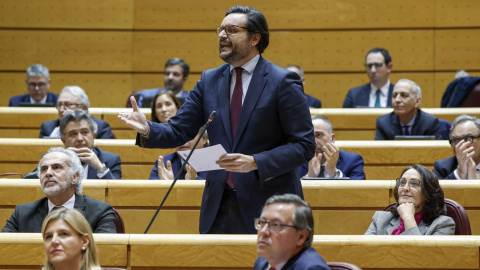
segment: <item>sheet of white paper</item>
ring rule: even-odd
[[[217,170],[222,169],[215,163],[219,158],[227,153],[223,146],[219,144],[216,145],[199,149],[196,149],[193,153],[188,163],[198,172],[205,171]],[[189,154],[191,150],[187,150],[183,151],[176,152],[185,160]]]

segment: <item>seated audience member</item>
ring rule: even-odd
[[[150,107],[152,103],[152,99],[155,95],[161,91],[165,90],[169,90],[173,91],[176,97],[180,100],[182,105],[184,101],[188,96],[189,92],[183,89],[189,75],[189,67],[187,63],[183,60],[179,58],[170,58],[165,64],[164,82],[165,86],[164,88],[159,88],[140,90],[133,93],[129,96],[134,96],[136,98],[137,106],[140,108],[146,108]],[[127,99],[127,103],[126,107],[131,108],[130,97]]]
[[[152,121],[158,123],[167,123],[170,118],[174,116],[180,107],[181,103],[172,91],[168,90],[162,90],[154,96],[153,101],[151,107],[151,113]]]
[[[432,135],[436,137],[436,139],[441,139],[439,128],[439,122],[436,117],[425,112],[420,109],[421,97],[421,89],[415,82],[405,79],[400,79],[394,87],[392,102],[394,111],[388,114],[378,117],[376,123],[376,131],[375,140],[394,140],[396,135]]]
[[[40,64],[34,64],[27,69],[26,74],[26,85],[27,83],[28,94],[20,95],[11,97],[8,106],[17,107],[22,103],[39,104],[37,105],[43,104],[46,106],[53,106],[57,103],[58,95],[49,92],[50,84],[49,70],[44,66]]]
[[[450,133],[450,144],[454,150],[455,156],[435,161],[433,172],[441,179],[480,179],[480,120],[475,117],[467,115],[461,115],[454,120]]]
[[[316,145],[316,155],[308,162],[298,168],[300,177],[306,176],[309,177],[324,177],[331,178],[348,177],[354,180],[365,180],[365,175],[363,167],[364,163],[362,156],[341,150],[335,145],[335,136],[331,122],[326,117],[319,115],[312,116],[312,120]]]
[[[455,78],[447,87],[442,97],[441,102],[441,107],[479,107],[480,102],[479,98],[475,98],[476,94],[479,90],[480,82],[480,77],[478,76],[474,77],[469,75],[466,71],[461,70],[456,73]]]
[[[81,213],[75,209],[60,208],[53,211],[46,217],[43,223],[41,232],[43,237],[45,249],[46,257],[45,265],[43,266],[43,270],[101,270],[97,253],[97,249],[89,223]]]
[[[390,211],[377,211],[373,216],[373,221],[366,232],[365,235],[453,235],[455,231],[455,221],[450,217],[446,216],[446,208],[444,204],[444,193],[439,184],[438,178],[433,172],[418,164],[415,164],[411,167],[407,167],[397,181],[394,191],[394,195],[397,203]]]
[[[59,96],[56,106],[59,115],[58,119],[44,122],[41,124],[39,138],[60,138],[59,122],[65,112],[69,110],[81,109],[87,112],[90,106],[89,99],[84,90],[78,86],[65,86]],[[96,123],[98,128],[96,139],[115,139],[115,136],[112,131],[109,124],[105,121],[91,116]]]
[[[299,196],[292,194],[285,194],[283,195],[274,195],[267,200],[261,214],[260,218],[255,219],[255,227],[257,230],[257,252],[259,256],[254,265],[254,270],[275,269],[330,269],[325,261],[312,246],[314,231],[314,221],[312,211],[308,203],[302,200]]]
[[[382,48],[374,48],[367,52],[365,59],[365,64],[366,72],[370,80],[370,83],[354,88],[349,90],[343,104],[343,108],[372,107],[378,108],[381,107],[392,107],[392,94],[394,86],[391,84],[388,77],[392,70],[393,65],[391,57],[388,51]]]
[[[184,162],[182,158],[175,152],[165,156],[161,156],[156,160],[151,172],[149,179],[173,180],[180,170]],[[206,171],[202,172],[198,172],[191,166],[187,164],[185,168],[181,173],[178,178],[179,179],[194,180],[199,179],[206,180]],[[200,132],[194,139],[188,142],[181,146],[176,148],[176,151],[183,151],[192,149],[200,134]],[[204,147],[208,146],[208,138],[206,130],[204,134],[197,145],[196,149],[200,149]]]
[[[296,65],[290,65],[285,68],[298,74],[300,77],[302,81],[303,86],[305,87],[305,80],[306,82],[304,71],[302,68]],[[320,108],[322,107],[321,102],[320,100],[314,97],[307,94],[304,95],[307,97],[307,103],[310,108]]]
[[[92,229],[96,233],[116,233],[116,229],[114,213],[112,206],[104,202],[92,199],[85,195],[81,195],[82,189],[82,179],[83,169],[79,158],[73,151],[59,147],[54,147],[49,150],[41,159],[37,167],[37,171],[42,190],[47,196],[34,202],[17,205],[14,212],[3,227],[2,232],[40,232],[42,228],[42,224],[46,216],[56,207],[63,207],[69,209],[77,209],[83,213],[88,221]]]

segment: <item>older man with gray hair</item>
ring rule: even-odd
[[[40,64],[34,64],[27,69],[26,74],[26,82],[28,94],[20,95],[11,97],[8,106],[16,107],[21,106],[32,104],[36,106],[53,106],[57,103],[58,95],[49,92],[50,84],[50,79],[49,72],[48,68]]]
[[[70,110],[81,109],[87,112],[90,106],[89,98],[85,92],[81,87],[77,86],[65,86],[62,90],[55,105],[58,111],[58,119],[44,122],[41,124],[39,138],[60,138],[59,121],[63,116],[66,111]],[[96,134],[96,139],[115,139],[115,136],[112,131],[109,124],[105,120],[98,119],[92,116],[92,118],[96,123],[98,127]]]
[[[82,189],[82,180],[83,168],[77,154],[70,150],[59,147],[54,147],[49,150],[41,159],[38,165],[37,170],[38,175],[42,189],[47,196],[34,202],[17,205],[14,212],[8,220],[1,232],[40,232],[44,218],[52,211],[60,206],[69,209],[75,208],[84,214],[92,229],[96,233],[116,233],[115,218],[112,206],[104,202],[92,199],[85,195],[81,195]]]
[[[394,88],[392,96],[392,106],[394,111],[388,114],[378,117],[376,123],[376,131],[375,140],[394,140],[396,135],[403,135],[407,136],[414,135],[418,136],[423,135],[433,135],[437,139],[442,139],[439,130],[439,120],[434,116],[422,111],[420,108],[421,98],[421,88],[414,82],[407,79],[402,79],[397,82]]]

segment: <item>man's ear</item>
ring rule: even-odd
[[[261,34],[257,33],[253,34],[252,33],[251,45],[255,47],[259,42],[261,38]]]
[[[77,172],[72,176],[71,181],[71,183],[74,185],[79,181],[80,177],[80,176],[79,172]]]
[[[306,229],[304,229],[300,231],[299,232],[297,241],[296,245],[300,247],[304,244],[306,240],[309,235],[309,233],[308,229],[304,228]]]
[[[65,139],[61,137],[61,140],[64,145],[65,145]]]
[[[415,107],[416,108],[418,109],[420,106],[421,102],[421,98],[416,98]]]

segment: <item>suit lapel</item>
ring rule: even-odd
[[[225,131],[226,134],[229,140],[230,146],[231,148],[232,142],[231,128],[230,121],[230,75],[229,71],[231,71],[228,64],[227,67],[223,73],[222,76],[217,85],[218,101],[221,116]],[[228,153],[228,149],[227,150]]]
[[[428,230],[428,228],[423,221],[422,219],[419,224],[417,226],[419,230],[422,235],[425,235],[427,230]]]
[[[392,97],[394,85],[391,83],[390,83],[387,100],[387,107],[392,107]]]
[[[417,111],[416,117],[411,130],[411,135],[423,135],[422,132],[419,131],[422,127],[418,124],[421,123],[421,111],[419,108]]]
[[[391,113],[393,130],[393,135],[392,140],[395,136],[396,135],[403,135],[403,131],[400,125],[400,122],[397,115],[395,113]]]
[[[387,235],[392,235],[392,233],[399,225],[400,227],[400,219],[398,218],[395,218],[391,219],[391,220],[389,224],[390,225],[387,229],[386,232],[387,230]]]
[[[371,90],[370,84],[367,84],[362,88],[361,95],[357,97],[360,99],[357,106],[368,106],[369,104],[370,89]]]
[[[267,80],[266,75],[268,74],[265,70],[267,65],[267,61],[260,57],[259,61],[256,66],[253,73],[242,107],[235,137],[233,144],[232,150],[234,150],[239,141],[239,140],[254,109],[265,87]]]
[[[75,197],[74,208],[80,211],[85,217],[88,221],[88,213],[87,213],[85,200],[83,196],[75,194]]]
[[[41,229],[43,222],[45,218],[48,214],[48,200],[46,197],[44,203],[40,204],[39,209],[38,207],[37,212],[34,217],[34,225],[33,223],[34,228],[34,232],[41,232]]]

